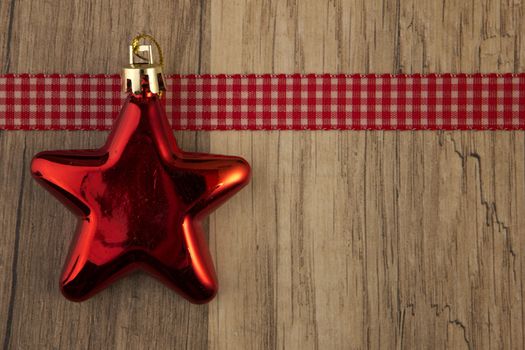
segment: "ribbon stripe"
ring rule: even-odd
[[[165,108],[174,130],[310,130],[346,129],[363,130],[468,130],[525,129],[525,74],[447,75],[217,75],[175,75],[166,77],[167,92],[164,97]],[[121,90],[119,75],[48,75],[10,74],[0,76],[0,129],[45,130],[109,130],[122,105],[125,95]]]

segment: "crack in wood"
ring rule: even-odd
[[[16,298],[17,280],[18,258],[19,253],[21,221],[22,211],[23,197],[25,185],[26,171],[26,151],[27,149],[25,139],[24,140],[24,144],[22,160],[23,167],[22,168],[20,187],[18,198],[16,215],[15,234],[13,253],[13,257],[11,269],[12,277],[9,304],[3,347],[4,350],[9,350],[12,331],[13,316]]]
[[[469,350],[472,349],[471,343],[467,336],[467,328],[464,324],[463,322],[456,318],[457,319],[452,319],[451,314],[451,307],[449,304],[445,304],[440,310],[438,304],[432,304],[429,306],[433,309],[435,309],[435,313],[438,317],[442,315],[445,310],[448,310],[448,323],[458,327],[462,329],[463,337],[466,344]]]
[[[16,0],[11,0],[9,4],[8,26],[7,30],[6,53],[5,57],[4,58],[4,65],[3,72],[8,74],[11,68],[10,66],[11,62],[11,46],[13,27],[14,12]]]
[[[481,155],[475,151],[470,151],[467,155],[463,154],[457,145],[456,141],[453,136],[449,134],[449,139],[453,144],[453,149],[460,159],[464,170],[467,158],[474,158],[478,166],[476,166],[478,178],[478,183],[480,194],[481,205],[485,208],[485,224],[489,227],[497,227],[499,232],[504,232],[504,236],[507,243],[509,253],[515,258],[517,253],[512,249],[510,227],[502,220],[499,217],[495,201],[489,201],[484,193],[483,186]]]

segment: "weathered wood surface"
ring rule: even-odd
[[[65,301],[58,292],[57,283],[76,219],[29,177],[28,165],[32,155],[43,149],[96,147],[104,141],[106,132],[8,132],[0,132],[0,338],[4,349],[144,349],[193,348],[233,349],[462,348],[525,348],[523,291],[525,239],[525,138],[523,132],[181,132],[175,133],[184,149],[243,155],[253,166],[252,184],[217,211],[209,220],[209,241],[221,284],[219,296],[207,306],[193,306],[142,273],[123,280],[81,305]],[[118,72],[126,56],[126,41],[142,30],[154,34],[165,49],[167,73],[353,72],[395,73],[408,72],[516,72],[525,70],[525,5],[522,0],[475,0],[239,1],[42,1],[14,0],[0,2],[0,53],[2,72]]]

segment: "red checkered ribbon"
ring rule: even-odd
[[[166,111],[175,130],[254,130],[385,129],[389,130],[456,129],[525,129],[525,74],[484,75],[233,75],[167,76],[167,92],[164,99]],[[105,130],[110,128],[122,104],[125,95],[121,91],[119,75],[9,75],[0,76],[0,129],[75,130]]]

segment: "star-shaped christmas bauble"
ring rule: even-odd
[[[98,150],[66,151],[46,151],[35,156],[32,163],[32,175],[79,216],[77,233],[60,281],[61,290],[68,299],[79,301],[88,298],[118,278],[138,268],[145,270],[192,302],[205,302],[213,298],[217,290],[217,278],[200,222],[204,217],[239,190],[249,181],[250,167],[243,158],[183,152],[178,147],[157,95],[149,94],[141,96],[130,95],[106,144]]]

